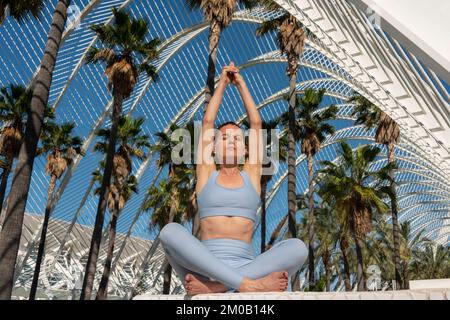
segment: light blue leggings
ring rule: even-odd
[[[251,244],[241,240],[220,238],[209,239],[201,241],[194,236],[183,226],[177,223],[169,223],[160,231],[160,239],[168,260],[184,284],[186,274],[191,273],[205,280],[219,281],[227,287],[228,291],[236,291],[239,287],[244,276],[251,279],[256,279],[266,276],[275,271],[287,271],[290,277],[301,268],[307,257],[307,248],[301,240],[293,238],[284,240],[277,243],[267,251],[255,257]]]

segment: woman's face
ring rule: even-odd
[[[215,155],[216,161],[222,164],[237,164],[241,163],[244,158],[245,154],[245,143],[244,134],[242,129],[236,126],[229,124],[219,129],[215,137]]]

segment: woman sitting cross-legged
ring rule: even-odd
[[[290,276],[300,269],[307,257],[307,248],[300,239],[287,239],[277,243],[268,250],[257,256],[253,253],[251,242],[257,210],[260,204],[262,161],[264,149],[262,145],[262,121],[260,115],[243,78],[239,73],[239,69],[232,64],[222,69],[219,83],[204,115],[198,151],[196,171],[197,181],[196,188],[201,230],[200,241],[179,223],[169,223],[160,231],[160,239],[168,260],[182,280],[188,294],[215,293],[232,291],[245,292],[272,291],[286,291]],[[245,106],[250,125],[249,150],[245,147],[243,130],[234,122],[227,122],[214,130],[214,125],[225,90],[230,83],[236,86]],[[238,167],[244,163],[242,172]],[[216,163],[221,167],[216,171]],[[246,158],[246,153],[252,155]],[[208,152],[210,146],[214,147]]]

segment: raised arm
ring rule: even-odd
[[[231,77],[228,72],[236,72],[236,68],[231,65],[230,66],[226,66],[222,69],[219,82],[215,90],[215,92],[206,108],[203,118],[201,131],[200,132],[199,146],[198,146],[196,171],[197,179],[196,189],[198,193],[206,183],[212,171],[215,171],[215,164],[211,153],[213,149],[214,141],[214,125],[222,100],[226,88],[231,82]]]
[[[256,105],[247,86],[243,77],[239,73],[235,73],[231,83],[235,84],[242,98],[246,111],[250,127],[249,138],[249,160],[245,162],[244,169],[249,172],[256,185],[259,183],[262,172],[263,150],[264,152],[262,133],[262,120]]]

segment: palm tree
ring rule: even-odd
[[[0,120],[5,124],[0,130],[0,154],[4,159],[1,167],[3,168],[0,189],[0,214],[3,210],[3,207],[9,175],[12,169],[14,160],[18,157],[21,145],[24,139],[24,132],[29,112],[31,108],[31,102],[33,95],[33,91],[21,85],[11,85],[0,89]],[[50,107],[46,107],[44,113],[44,127],[48,121],[54,119],[54,115],[53,111]]]
[[[426,245],[433,243],[429,239],[423,236],[425,230],[422,230],[412,237],[411,226],[409,221],[404,221],[400,226],[400,255],[402,263],[401,270],[402,268],[402,280],[401,289],[409,289],[409,271],[411,262],[415,253]],[[391,261],[392,252],[394,251],[392,227],[382,220],[377,225],[377,232],[374,236],[373,244],[375,253],[379,258],[377,262],[379,266],[382,266],[382,269],[389,269],[384,271],[386,277],[389,281],[394,275],[394,262],[388,264],[387,261]]]
[[[111,219],[109,241],[107,257],[102,277],[97,294],[96,299],[106,299],[107,295],[107,289],[114,247],[114,243],[116,231],[116,225],[120,212],[128,199],[137,188],[137,181],[135,177],[131,175],[132,167],[132,159],[135,158],[142,160],[146,157],[146,152],[150,145],[148,136],[143,133],[142,128],[144,122],[144,118],[140,118],[134,119],[129,116],[120,116],[118,124],[116,142],[116,152],[113,158],[112,172],[113,182],[108,188],[108,207],[112,217]],[[111,132],[111,127],[98,130],[97,135],[101,140],[94,145],[94,150],[106,154],[109,149],[109,139]],[[103,175],[97,170],[94,176],[94,181],[98,182],[103,181]],[[101,164],[105,172],[105,162],[103,161]],[[101,188],[96,190],[96,194],[100,194]]]
[[[285,215],[284,215],[274,230],[273,230],[268,242],[264,249],[269,250],[273,246],[275,242],[279,237],[285,224],[289,216],[289,212]],[[294,291],[298,291],[300,287],[299,277],[300,271],[294,275],[291,280],[292,288]],[[303,196],[297,196],[297,202],[296,207],[297,205],[298,210],[303,210],[307,207]],[[286,153],[282,150],[287,148],[287,140],[285,139],[286,135],[283,135],[281,139],[285,141],[280,143],[280,146],[284,146],[280,151],[280,153]]]
[[[148,191],[148,195],[142,206],[144,211],[148,211],[153,210],[150,223],[150,230],[157,228],[160,230],[167,224],[171,222],[181,223],[186,220],[187,205],[190,199],[189,192],[191,188],[190,180],[193,175],[192,169],[180,167],[176,169],[176,175],[172,175],[169,179],[160,180],[159,186],[151,186]],[[169,294],[172,272],[172,267],[166,258],[163,263],[165,266],[164,273],[163,294]]]
[[[53,17],[52,23],[49,31],[48,38],[40,68],[37,74],[31,104],[31,110],[27,121],[24,141],[20,149],[8,200],[8,208],[5,216],[5,220],[0,237],[0,255],[2,259],[0,266],[0,299],[10,299],[13,286],[14,272],[22,231],[23,220],[31,179],[38,141],[41,134],[45,110],[47,105],[52,78],[62,36],[67,17],[67,10],[70,0],[58,0]]]
[[[138,192],[137,186],[138,184],[137,178],[133,175],[127,176],[125,181],[119,183],[113,174],[112,182],[108,196],[108,209],[111,214],[111,218],[109,232],[107,253],[105,261],[104,268],[98,291],[97,290],[96,300],[104,300],[107,296],[107,291],[111,268],[112,261],[114,250],[116,234],[117,222],[121,211],[124,207],[127,201],[131,198],[132,194]],[[96,170],[93,174],[94,181],[101,183],[103,178],[100,170]],[[100,187],[93,191],[96,196],[100,193]]]
[[[338,215],[338,219],[339,223],[337,223],[337,228],[336,232],[338,235],[338,240],[339,248],[341,255],[343,267],[343,273],[344,283],[346,291],[351,291],[352,289],[351,281],[350,260],[348,254],[350,246],[349,231],[349,227],[344,215],[344,219],[339,219],[343,215]],[[337,214],[340,212],[336,212]]]
[[[329,292],[331,287],[332,257],[335,251],[338,241],[339,233],[335,231],[340,230],[337,225],[336,212],[324,202],[321,202],[321,205],[316,210],[316,216],[317,236],[319,244],[317,248],[317,255],[321,257],[325,272],[325,289]]]
[[[434,243],[428,243],[421,249],[414,252],[412,261],[410,265],[410,270],[411,278],[416,280],[427,279],[442,279],[450,277],[450,248]]]
[[[247,9],[251,9],[257,5],[259,1],[253,0],[185,0],[189,10],[201,9],[204,15],[204,19],[209,22],[209,33],[208,40],[209,46],[207,79],[205,89],[205,109],[215,92],[215,84],[214,80],[216,71],[216,65],[217,51],[221,35],[224,29],[230,25],[232,21],[232,17],[239,2],[241,4]]]
[[[5,125],[0,132],[1,136],[0,145],[0,154],[4,156],[5,163],[4,163],[0,188],[0,213],[2,211],[6,190],[9,175],[11,171],[14,159],[17,158],[24,135],[24,131],[28,113],[31,107],[31,101],[33,93],[31,89],[27,89],[21,85],[12,85],[8,87],[2,87],[0,90],[0,119]]]
[[[41,138],[42,146],[38,148],[37,155],[44,155],[48,154],[45,171],[50,177],[47,200],[38,251],[32,284],[30,290],[29,300],[34,300],[36,295],[41,265],[43,259],[47,232],[50,215],[54,207],[54,191],[57,181],[63,174],[76,156],[82,154],[81,147],[82,142],[81,138],[77,136],[73,136],[74,123],[65,123],[61,125],[53,124],[48,124],[46,130]]]
[[[315,90],[310,88],[305,91],[303,96],[297,97],[296,106],[297,115],[295,125],[294,139],[302,141],[301,149],[302,153],[306,155],[308,164],[308,180],[309,184],[308,193],[309,204],[308,219],[308,254],[309,276],[309,290],[312,291],[315,285],[314,272],[315,269],[314,262],[314,179],[313,175],[314,157],[317,152],[319,152],[321,145],[325,140],[327,135],[332,135],[335,131],[334,127],[327,122],[336,118],[338,108],[334,105],[329,106],[321,112],[317,112],[322,105],[326,89]],[[285,113],[282,116],[284,126],[289,127],[289,114]]]
[[[86,268],[82,291],[80,296],[80,300],[90,299],[102,235],[102,229],[113,165],[119,121],[122,111],[123,100],[130,96],[137,82],[140,73],[145,73],[153,79],[157,79],[156,67],[148,62],[158,57],[157,47],[160,43],[159,39],[146,40],[149,24],[142,18],[134,19],[123,9],[113,9],[114,20],[112,24],[94,25],[89,28],[97,34],[101,47],[91,47],[88,52],[85,63],[106,63],[105,74],[108,78],[108,89],[112,91],[114,97],[112,117],[112,124],[108,143],[109,147],[106,153],[105,169],[103,175],[103,179],[99,195],[99,200],[92,238]]]
[[[413,259],[415,253],[425,246],[430,244],[431,240],[424,236],[425,230],[422,230],[413,237],[412,238],[411,225],[409,221],[404,221],[400,226],[401,243],[400,247],[402,266],[402,288],[405,290],[409,289],[409,284],[410,276],[409,272],[411,263]],[[449,257],[449,264],[450,262],[450,255]],[[450,274],[446,277],[450,276]]]
[[[400,129],[397,123],[368,100],[368,99],[356,93],[349,99],[349,103],[353,103],[356,105],[351,115],[357,117],[355,124],[364,124],[369,129],[377,127],[375,138],[376,142],[385,145],[387,148],[387,156],[389,163],[393,163],[395,161],[394,146],[400,142]],[[391,200],[391,210],[393,230],[394,248],[394,256],[395,276],[397,287],[405,289],[402,285],[401,270],[400,247],[400,234],[398,219],[398,212],[396,196],[395,173],[392,169],[390,173],[392,179],[391,188],[392,197]]]
[[[195,189],[196,185],[196,178],[197,178],[195,173],[196,169],[196,164],[193,160],[191,165],[184,163],[184,169],[186,173],[192,173],[192,176],[190,177],[191,183],[191,188],[192,189],[188,190],[189,198],[186,205],[186,220],[192,222],[192,234],[200,240],[201,235],[200,224],[197,213],[198,213],[197,196]],[[195,159],[195,132],[196,128],[194,120],[190,120],[185,126],[184,129],[188,132],[191,139],[191,150],[190,159]]]
[[[12,17],[20,22],[22,22],[26,19],[28,14],[32,14],[37,19],[44,6],[44,0],[0,0],[0,25],[2,24],[8,14],[12,16]]]
[[[143,209],[147,211],[154,208],[152,218],[152,226],[161,228],[168,223],[173,222],[180,213],[180,208],[185,207],[186,219],[194,213],[190,211],[192,200],[192,186],[191,181],[195,171],[184,163],[178,164],[174,163],[172,157],[172,152],[178,143],[172,140],[172,134],[177,130],[182,128],[173,123],[167,132],[158,132],[154,134],[158,137],[158,143],[151,147],[152,152],[160,154],[157,163],[159,169],[168,167],[168,180],[161,182],[160,186],[167,194],[161,194],[153,185],[148,192],[148,197],[144,202]],[[171,274],[172,268],[168,263],[164,271],[164,277],[163,294],[168,294],[170,289]],[[191,122],[187,128],[191,135],[193,128]],[[181,157],[185,156],[181,153]]]
[[[259,37],[272,31],[276,31],[277,35],[278,45],[282,54],[286,54],[288,62],[287,73],[290,80],[288,124],[288,208],[289,216],[288,221],[289,235],[294,238],[297,238],[297,234],[295,217],[296,207],[296,179],[295,164],[296,162],[294,129],[295,131],[295,116],[297,72],[299,67],[299,61],[302,54],[307,36],[312,36],[312,33],[299,21],[295,17],[285,10],[273,0],[263,0],[262,3],[269,12],[274,13],[277,17],[271,20],[263,22],[256,32]]]
[[[323,161],[320,163],[326,167],[318,172],[324,175],[319,184],[319,193],[324,200],[333,203],[335,208],[342,216],[341,221],[345,221],[349,226],[355,243],[358,265],[358,290],[362,291],[366,289],[365,277],[363,270],[363,258],[361,246],[364,240],[366,234],[372,230],[372,221],[373,215],[376,211],[381,215],[387,211],[388,207],[382,200],[390,191],[389,187],[383,185],[391,180],[389,172],[395,165],[390,163],[378,170],[371,170],[371,165],[380,153],[380,149],[369,145],[361,146],[354,153],[347,143],[341,142],[341,156],[337,164],[330,161]]]

